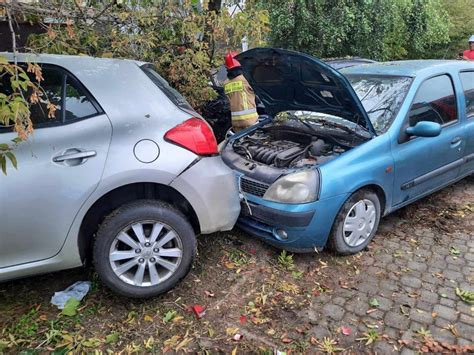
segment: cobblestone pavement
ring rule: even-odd
[[[404,345],[403,354],[409,354],[420,348],[420,336],[423,332],[422,328],[429,331],[434,340],[447,344],[474,345],[474,307],[463,301],[455,293],[456,288],[474,292],[474,205],[474,185],[471,178],[430,198],[439,202],[433,212],[425,205],[427,201],[422,201],[382,221],[379,233],[371,246],[369,253],[361,258],[360,273],[352,282],[352,289],[336,288],[334,292],[323,295],[302,315],[316,324],[312,330],[318,338],[331,335],[336,325],[347,324],[353,331],[350,336],[343,338],[341,344],[349,346],[360,334],[370,330],[366,325],[375,325],[378,332],[387,335],[386,340],[400,340],[395,343],[387,341],[376,342],[373,350],[383,353],[395,351],[394,345]],[[370,307],[370,299],[376,299],[380,306]]]
[[[466,350],[474,345],[474,306],[463,301],[456,293],[456,288],[474,292],[474,176],[382,219],[379,231],[368,249],[354,256],[338,257],[327,252],[289,256],[238,231],[201,237],[199,241],[199,256],[189,276],[176,288],[165,296],[145,301],[135,301],[117,297],[95,280],[93,290],[81,304],[79,314],[72,318],[63,316],[49,302],[52,294],[76,281],[91,278],[88,270],[72,270],[0,284],[0,351],[15,352],[26,349],[49,351],[63,347],[76,351],[98,349],[103,351],[142,352],[148,351],[161,352],[177,350],[249,353],[262,352],[270,354],[277,350],[298,353],[328,352],[342,350],[351,353],[398,353],[409,354],[420,351],[434,352]],[[205,308],[206,312],[202,319],[197,319],[187,307],[198,304]]]

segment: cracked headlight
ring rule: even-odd
[[[294,204],[299,203],[306,203],[315,201],[318,196],[319,180],[317,171],[313,170],[306,170],[287,175],[282,177],[272,184],[263,197],[266,200],[284,203],[290,203]]]

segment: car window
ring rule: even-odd
[[[40,85],[39,103],[30,106],[30,116],[33,126],[48,123],[61,122],[62,118],[62,99],[63,73],[55,69],[42,67],[42,75],[44,79]],[[56,106],[56,110],[53,117],[48,117],[49,112],[47,106],[48,101]]]
[[[184,109],[189,110],[193,110],[192,108],[183,96],[179,92],[169,85],[169,83],[158,74],[154,68],[154,67],[148,64],[144,64],[141,68],[144,72],[161,91],[177,106]]]
[[[457,121],[456,97],[455,97],[453,85],[451,79],[448,75],[441,75],[436,77],[428,79],[421,84],[414,99],[409,112],[409,125],[412,126],[416,125],[419,121],[429,121],[438,123],[444,125]]]
[[[44,79],[41,83],[40,88],[40,92],[38,95],[39,103],[30,105],[30,115],[33,125],[35,126],[47,123],[61,122],[62,115],[61,106],[63,75],[62,73],[56,70],[48,68],[42,68],[42,74]],[[9,76],[4,75],[0,77],[0,92],[7,95],[11,95],[13,92],[12,90]],[[53,117],[48,117],[49,111],[47,107],[48,100],[56,106],[56,110]],[[36,81],[32,74],[28,73],[31,77],[31,80],[36,83]],[[27,92],[26,96],[29,96]]]
[[[92,116],[98,113],[95,107],[79,84],[72,78],[68,76],[66,81],[65,104],[65,120],[70,121],[76,119],[80,119]]]
[[[378,134],[384,133],[389,128],[398,112],[403,101],[411,85],[413,79],[411,77],[397,76],[369,75],[365,74],[348,74],[347,77],[365,109],[374,128]]]
[[[460,77],[462,84],[465,97],[466,105],[466,116],[469,118],[474,118],[474,72],[462,72],[461,74],[460,72]]]
[[[53,124],[59,124],[93,116],[99,113],[100,108],[77,80],[58,67],[54,67],[42,65],[42,75],[44,79],[41,81],[39,86],[40,90],[38,95],[39,99],[38,103],[30,105],[30,117],[34,127],[38,128]],[[8,95],[12,94],[12,90],[9,78],[6,76],[0,76],[0,93]],[[53,117],[49,117],[48,102],[54,104],[56,108]],[[37,82],[33,74],[27,73],[35,84]],[[30,97],[27,92],[26,97]],[[64,91],[64,82],[66,86]],[[10,126],[5,129],[11,129]]]

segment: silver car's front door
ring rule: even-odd
[[[111,123],[87,90],[69,74],[56,67],[43,67],[43,75],[45,79],[42,85],[48,98],[58,107],[54,118],[48,119],[45,106],[40,104],[33,108],[31,116],[36,126],[34,133],[27,141],[20,144],[14,151],[18,161],[18,169],[8,168],[8,175],[0,175],[0,268],[51,258],[60,251],[73,221],[81,206],[98,185],[104,168],[112,132]],[[15,137],[15,133],[0,131],[0,142],[6,142]]]

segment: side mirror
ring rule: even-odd
[[[427,137],[435,137],[440,135],[442,128],[440,124],[438,123],[427,121],[419,121],[415,126],[406,128],[406,134],[410,136]]]

